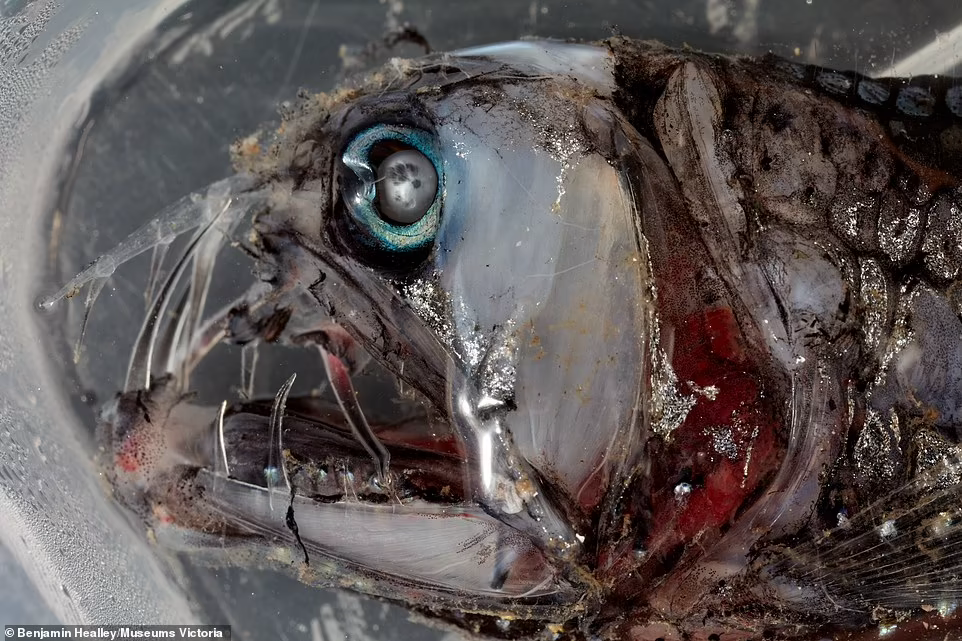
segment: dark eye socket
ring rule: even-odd
[[[378,124],[361,131],[346,146],[341,157],[342,167],[341,198],[346,214],[348,239],[361,244],[368,251],[389,252],[393,255],[414,251],[423,252],[433,244],[440,220],[443,180],[436,137],[427,131],[401,125]]]

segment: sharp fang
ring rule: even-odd
[[[159,326],[172,294],[188,265],[201,262],[212,269],[213,257],[224,243],[224,236],[210,237],[219,221],[226,216],[227,220],[225,235],[229,233],[260,196],[255,193],[233,197],[228,194],[222,196],[216,209],[207,201],[203,215],[206,222],[194,235],[190,243],[158,292],[143,324],[134,349],[128,369],[125,391],[137,388],[149,389],[150,383],[153,353]],[[185,322],[186,336],[182,336],[183,349],[189,349],[196,329],[197,319],[202,311],[187,307],[190,317]],[[209,282],[210,273],[202,274],[204,283],[191,283],[188,294],[193,304],[203,304]],[[189,370],[186,366],[180,374],[185,377]]]
[[[212,229],[216,217],[197,233],[160,289],[142,326],[133,351],[128,369],[124,392],[134,389],[150,389],[152,360],[154,348],[160,324],[174,290],[202,239]]]
[[[255,372],[258,359],[257,341],[243,345],[241,352],[241,388],[240,393],[243,398],[247,400],[253,398]]]
[[[215,452],[215,459],[221,459],[223,465],[224,475],[229,478],[230,476],[230,470],[226,450],[226,446],[224,430],[224,419],[226,411],[227,402],[223,401],[219,408],[217,420],[218,428],[218,445],[214,448],[219,451]]]
[[[280,467],[287,490],[291,493],[291,485],[286,466],[286,462],[284,454],[282,437],[283,433],[282,426],[287,399],[296,377],[296,372],[283,384],[276,394],[272,409],[269,428],[269,444],[273,443],[276,430],[277,448],[277,454],[280,459]],[[274,476],[276,469],[274,462],[274,450],[269,446],[267,481],[270,508],[273,512],[273,502]]]
[[[175,371],[176,363],[174,357],[177,352],[177,346],[180,342],[189,305],[188,291],[185,291],[171,315],[165,331],[157,339],[154,350],[155,355],[154,360],[169,365],[164,371]],[[179,377],[174,383],[179,391],[183,392],[186,388],[186,381]]]
[[[148,284],[145,293],[145,304],[149,307],[153,299],[154,293],[160,281],[163,263],[170,247],[170,243],[165,242],[157,245],[152,250],[150,270],[148,280]]]
[[[350,426],[355,437],[372,458],[378,471],[378,482],[385,488],[389,487],[389,476],[390,454],[377,437],[367,421],[357,401],[357,394],[352,384],[347,368],[340,358],[328,351],[323,347],[319,346],[328,380],[347,421]]]
[[[184,332],[181,339],[184,350],[188,349],[193,342],[193,338],[199,329],[213,275],[213,271],[216,259],[227,238],[233,234],[236,226],[242,218],[238,216],[226,221],[226,225],[221,234],[207,233],[195,252],[193,256],[193,267],[188,289],[190,301],[187,311],[187,315]],[[186,387],[189,376],[189,370],[184,362],[180,374]],[[226,201],[223,213],[227,211],[231,205],[231,201]],[[216,214],[215,220],[221,219],[222,214]]]

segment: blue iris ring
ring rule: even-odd
[[[423,130],[397,125],[378,124],[357,134],[346,147],[342,155],[343,165],[354,175],[348,177],[351,185],[344,193],[345,208],[359,233],[357,239],[370,248],[395,253],[404,253],[423,250],[433,244],[439,228],[444,182],[440,155],[435,136]],[[371,153],[377,146],[392,142],[417,150],[433,164],[438,177],[438,189],[434,200],[423,217],[411,224],[399,224],[385,219],[378,213],[376,184],[377,168],[371,161]]]

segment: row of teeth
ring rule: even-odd
[[[324,359],[328,382],[356,439],[369,454],[374,464],[374,475],[359,488],[354,474],[346,469],[338,475],[344,489],[344,494],[356,496],[360,493],[384,494],[392,492],[392,478],[389,470],[390,454],[381,442],[361,411],[353,385],[340,359],[323,348],[319,348]],[[293,373],[276,393],[270,416],[268,440],[268,464],[264,471],[265,480],[269,490],[281,483],[291,492],[292,486],[283,444],[283,420],[290,391],[296,378]],[[224,430],[224,419],[227,405],[226,401],[221,404],[217,420],[216,460],[220,472],[229,478],[231,474]],[[326,481],[327,471],[321,467],[312,471],[318,481]]]

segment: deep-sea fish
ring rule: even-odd
[[[149,248],[155,251],[147,318],[134,348],[124,390],[102,410],[100,430],[106,472],[117,500],[144,520],[159,545],[194,551],[212,562],[271,565],[311,584],[337,586],[399,603],[439,623],[491,638],[705,641],[856,639],[937,640],[962,638],[962,463],[959,446],[962,423],[962,85],[949,78],[877,79],[768,58],[729,57],[616,38],[600,43],[519,42],[397,61],[318,95],[303,92],[276,129],[240,139],[232,149],[236,174],[176,203],[68,283],[47,305],[88,285],[87,309],[118,265]],[[302,346],[317,353],[315,370],[292,372],[273,399],[227,398],[208,407],[189,396],[191,371],[220,342],[244,345],[245,358],[274,344]],[[215,258],[225,244],[240,246],[253,260],[250,290],[220,311],[204,309]],[[390,399],[374,399],[354,383],[368,369],[389,373],[400,391]],[[290,394],[294,374],[326,385],[327,394],[296,397]],[[156,267],[177,238],[189,240],[166,272]]]

